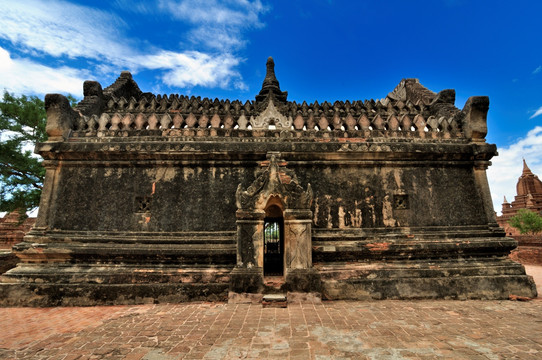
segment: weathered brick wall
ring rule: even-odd
[[[55,229],[83,231],[93,230],[104,231],[235,231],[235,195],[238,184],[245,188],[254,180],[256,167],[254,162],[248,161],[227,166],[211,166],[208,161],[197,164],[185,165],[173,162],[167,167],[96,167],[65,164],[60,173],[56,205],[65,210],[51,213],[50,226]],[[409,167],[405,164],[362,168],[338,162],[334,164],[299,164],[293,161],[287,166],[296,172],[301,183],[305,186],[310,183],[314,192],[314,200],[311,209],[314,215],[313,224],[314,228],[376,228],[383,227],[484,225],[488,221],[479,210],[482,206],[482,201],[477,193],[472,170],[464,167],[452,167],[432,169],[421,167]],[[295,154],[289,154],[290,159],[295,158]],[[453,181],[459,178],[463,181]]]
[[[15,244],[22,241],[24,236],[30,229],[36,221],[36,218],[26,218],[21,222],[19,213],[17,211],[7,214],[2,218],[0,218],[0,249],[9,249]]]
[[[510,258],[514,260],[523,264],[532,265],[542,265],[542,235],[519,235],[513,237],[518,243],[518,248],[512,251]]]

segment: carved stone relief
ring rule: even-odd
[[[288,227],[288,246],[289,248],[286,266],[290,269],[305,269],[311,267],[311,260],[309,256],[310,252],[309,246],[310,244],[310,239],[307,239],[307,224],[290,224]]]
[[[274,125],[278,129],[290,129],[294,120],[290,117],[287,117],[281,114],[275,106],[272,100],[270,100],[266,109],[255,118],[251,116],[250,123],[253,129],[268,129],[270,125]]]
[[[395,227],[400,226],[399,222],[394,215],[394,209],[398,209],[392,201],[396,199],[389,195],[379,196],[373,192],[370,188],[365,188],[362,198],[358,199],[349,199],[335,198],[327,194],[318,195],[315,199],[314,204],[314,209],[313,222],[316,227],[323,228],[363,228],[386,227]]]
[[[307,185],[307,190],[304,190],[293,171],[285,167],[286,162],[278,159],[278,154],[270,154],[268,166],[261,169],[257,174],[257,178],[246,190],[242,190],[241,184],[239,184],[236,194],[236,203],[238,209],[255,209],[264,210],[270,197],[275,196],[279,197],[287,209],[310,209],[313,197],[313,193],[310,184]]]

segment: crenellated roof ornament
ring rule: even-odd
[[[421,85],[418,79],[412,78],[407,79],[402,79],[395,89],[386,96],[395,101],[401,101],[403,102],[410,101],[415,104],[420,103],[428,105],[432,102],[436,95],[436,94],[428,89]]]
[[[59,126],[63,128],[56,133],[67,135],[70,131],[85,132],[85,136],[94,136],[88,132],[113,132],[109,136],[116,136],[114,132],[122,131],[125,136],[142,135],[138,130],[161,130],[161,136],[197,129],[198,137],[216,133],[215,129],[229,130],[225,132],[220,131],[221,136],[232,136],[232,131],[266,130],[273,131],[322,132],[321,136],[342,138],[355,137],[374,137],[448,139],[464,138],[474,142],[484,142],[487,131],[486,119],[489,103],[488,97],[471,97],[462,110],[455,107],[455,90],[448,89],[435,93],[426,88],[416,79],[404,79],[385,98],[377,100],[327,101],[301,102],[287,101],[287,92],[282,92],[275,74],[273,58],[269,58],[266,65],[267,69],[261,90],[254,101],[213,99],[182,95],[156,95],[142,92],[130,73],[124,70],[113,84],[103,89],[97,81],[85,81],[84,86],[84,98],[75,108],[75,113],[57,114],[55,109],[64,109],[58,97],[50,97],[49,106],[51,110],[50,123],[60,118],[73,119],[65,122],[59,121],[49,128]],[[153,132],[142,133],[148,136]]]
[[[139,98],[143,93],[137,84],[133,79],[131,73],[128,71],[122,71],[120,76],[118,77],[114,83],[103,90],[104,95],[119,98],[123,97],[128,100],[130,97]]]

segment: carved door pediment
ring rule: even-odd
[[[283,210],[289,209],[310,210],[313,198],[313,192],[310,184],[307,185],[307,190],[304,190],[293,171],[286,168],[286,162],[279,159],[280,154],[276,153],[269,153],[267,161],[263,163],[266,167],[260,169],[254,182],[244,191],[240,183],[236,193],[236,205],[239,210],[252,211],[257,210],[264,211],[273,197],[279,198],[284,206]]]

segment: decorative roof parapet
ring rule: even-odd
[[[169,135],[168,129],[199,129],[220,129],[241,131],[260,130],[323,131],[337,137],[406,137],[444,139],[466,138],[475,142],[483,142],[487,131],[486,121],[489,102],[487,97],[471,97],[462,111],[455,107],[455,91],[447,89],[436,94],[422,86],[417,79],[405,79],[383,100],[319,102],[314,103],[287,101],[287,93],[281,91],[274,72],[274,60],[269,58],[267,64],[267,72],[260,92],[256,97],[256,101],[222,100],[180,95],[156,95],[142,92],[129,72],[123,72],[113,84],[102,90],[102,86],[97,81],[85,81],[84,86],[84,99],[75,107],[76,113],[66,110],[69,123],[63,124],[76,132],[85,132],[87,137],[99,132],[109,131],[108,136],[114,136],[114,131],[162,130],[162,135]],[[50,131],[55,126],[51,122]]]
[[[422,103],[425,105],[429,105],[433,100],[435,98],[436,94],[428,89],[421,85],[418,79],[414,78],[407,79],[402,79],[395,89],[386,96],[392,100],[405,102],[409,101],[415,104]]]
[[[487,134],[487,115],[489,108],[489,98],[486,96],[472,96],[474,97],[469,97],[462,111],[461,111],[464,115],[464,133],[466,138],[474,142],[484,142]]]
[[[46,94],[44,103],[47,115],[46,132],[50,141],[58,141],[68,137],[70,132],[81,117],[80,113],[77,112],[72,109],[68,99],[64,96],[60,94]]]
[[[136,82],[134,81],[130,72],[128,71],[122,71],[120,75],[113,84],[104,89],[103,93],[109,97],[114,97],[118,98],[123,97],[127,99],[131,97],[138,98],[143,94]]]
[[[143,93],[137,84],[133,79],[131,73],[128,71],[122,71],[120,75],[115,82],[103,90],[101,84],[96,81],[85,81],[83,87],[84,99],[77,105],[77,109],[81,112],[81,114],[89,117],[93,115],[100,115],[104,112],[106,112],[109,104],[116,99],[139,99],[140,102],[143,99],[151,98],[154,96],[149,93]]]
[[[83,85],[83,89],[84,99],[76,106],[80,113],[86,116],[91,116],[95,114],[100,114],[104,112],[106,108],[106,103],[101,84],[99,82],[87,80]]]

